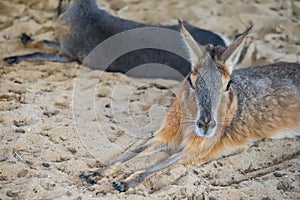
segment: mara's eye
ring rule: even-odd
[[[187,78],[187,80],[192,88],[193,90],[194,88],[194,87],[191,80],[190,75],[188,75]]]
[[[228,82],[226,87],[225,92],[229,91],[231,83],[232,83],[232,80],[228,80],[230,81]]]

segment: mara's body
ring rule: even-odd
[[[300,136],[300,64],[281,62],[265,66],[251,67],[234,71],[231,77],[233,89],[236,93],[238,105],[237,111],[233,118],[234,119],[229,127],[233,127],[225,131],[225,134],[236,131],[242,135],[243,133],[241,127],[244,127],[248,129],[247,134],[251,137],[257,139],[270,137],[275,138],[291,137],[295,136],[288,130],[294,129]]]
[[[218,111],[216,115],[215,130],[211,135],[204,134],[201,131],[197,132],[197,122],[200,114],[195,99],[188,80],[184,81],[181,89],[175,101],[169,111],[165,121],[161,128],[156,135],[156,140],[170,147],[174,150],[179,147],[183,149],[182,163],[197,162],[204,162],[222,155],[226,154],[226,150],[242,146],[248,141],[258,140],[265,138],[290,138],[300,135],[300,64],[280,62],[271,65],[245,68],[233,71],[230,81],[231,90],[228,95],[228,99],[222,99],[222,106]]]
[[[300,135],[300,64],[282,62],[269,65],[233,70],[243,50],[246,36],[251,28],[242,34],[227,48],[211,45],[199,46],[180,21],[181,30],[190,58],[192,69],[182,84],[174,102],[170,108],[161,127],[156,133],[153,141],[129,153],[125,154],[110,164],[107,168],[96,173],[98,175],[114,173],[122,164],[139,153],[149,151],[154,153],[159,150],[168,151],[171,155],[165,160],[151,167],[133,174],[123,181],[113,183],[113,187],[120,191],[124,191],[128,188],[133,187],[144,180],[156,171],[177,164],[184,164],[194,162],[203,163],[222,155],[227,154],[229,150],[243,146],[246,142],[266,138],[277,138],[294,137]],[[94,183],[94,179],[89,177],[87,182]],[[86,172],[81,177],[87,177]]]
[[[58,9],[58,23],[56,33],[58,40],[57,44],[47,41],[43,41],[38,44],[54,47],[59,51],[54,54],[37,52],[32,54],[8,57],[4,59],[10,64],[17,63],[23,60],[43,60],[59,62],[67,62],[76,61],[80,63],[83,63],[88,54],[98,45],[105,40],[121,32],[137,28],[148,27],[159,27],[179,31],[179,25],[167,26],[157,26],[120,18],[112,15],[97,6],[97,0],[61,0]],[[106,71],[120,72],[124,73],[139,65],[149,63],[157,63],[166,65],[175,69],[185,76],[189,72],[190,66],[188,61],[178,55],[162,50],[145,48],[147,49],[140,49],[124,54],[113,62]],[[220,35],[213,32],[192,26],[186,23],[186,27],[191,33],[197,42],[202,45],[210,44],[225,46],[225,39],[220,37]]]
[[[86,1],[80,0],[73,0],[70,5],[68,5],[65,12],[60,17],[60,22],[63,26],[72,28],[65,35],[63,31],[58,31],[63,34],[60,38],[60,43],[62,47],[62,52],[66,52],[66,56],[80,62],[83,62],[85,58],[93,48],[108,38],[121,32],[137,28],[148,27],[161,27],[179,31],[179,25],[167,26],[157,26],[120,18],[112,15],[97,6],[97,0],[90,0]],[[197,42],[202,45],[211,44],[225,46],[225,43],[221,37],[213,32],[195,27],[188,24],[185,24],[187,28],[191,33]]]

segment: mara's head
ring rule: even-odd
[[[218,131],[224,127],[228,117],[228,113],[232,112],[234,108],[233,104],[234,98],[236,101],[235,93],[232,85],[231,75],[235,66],[238,62],[241,54],[245,46],[245,38],[251,29],[252,27],[249,28],[237,38],[235,40],[231,45],[226,48],[211,45],[201,46],[197,43],[186,29],[181,21],[179,20],[180,29],[183,39],[188,51],[191,65],[191,69],[190,73],[186,78],[185,83],[193,95],[188,98],[194,98],[192,100],[196,108],[192,108],[193,115],[196,117],[193,123],[195,133],[201,137],[213,137]]]
[[[75,11],[75,13],[79,15],[79,13],[84,11],[87,12],[90,10],[86,9],[86,8],[90,6],[94,8],[98,8],[97,0],[59,0],[58,2],[57,13],[57,17],[61,16],[63,14],[71,7],[75,6],[78,10]]]

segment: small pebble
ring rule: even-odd
[[[29,170],[24,169],[26,170],[23,170],[17,174],[17,177],[22,178],[20,177],[25,177],[27,175],[28,171]]]
[[[30,165],[34,164],[32,163],[34,162],[30,160],[26,160],[26,163]]]
[[[8,191],[7,191],[6,195],[9,197],[16,197],[17,196],[17,192],[16,191],[12,191],[10,190]]]
[[[72,196],[72,193],[69,191],[67,191],[66,194],[68,196]]]
[[[42,163],[42,166],[47,168],[51,166],[50,165],[49,163],[44,163],[46,162]]]
[[[68,147],[68,151],[69,151],[73,154],[75,154],[77,151],[78,150],[72,147]]]
[[[48,117],[54,116],[58,114],[59,112],[60,111],[56,110],[52,112],[48,111],[46,111],[42,114]]]
[[[280,190],[287,191],[289,188],[290,187],[288,182],[284,181],[280,181],[277,185],[277,189]]]
[[[25,133],[25,130],[20,128],[19,128],[14,131],[17,133]]]
[[[19,122],[15,120],[13,120],[13,124],[17,127],[19,127],[23,125]]]
[[[46,112],[43,112],[43,115],[48,116],[46,117],[51,117],[52,115],[52,113],[48,111],[44,111]]]
[[[80,179],[87,178],[89,176],[89,172],[87,171],[83,172],[80,176]]]
[[[272,174],[276,177],[282,177],[283,175],[283,174],[276,172]]]
[[[197,181],[192,184],[195,186],[199,186],[201,183],[198,181]]]
[[[59,108],[69,108],[69,102],[65,101],[63,102],[55,102],[54,105]]]
[[[8,158],[5,156],[0,156],[0,162],[2,162],[6,160]]]
[[[293,173],[297,172],[294,170],[296,169],[290,169],[289,171]]]
[[[221,167],[223,167],[223,163],[219,161],[216,163]]]
[[[22,84],[22,82],[17,80],[15,80],[14,83],[21,84]]]

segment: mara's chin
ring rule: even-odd
[[[216,128],[210,129],[205,132],[204,131],[204,130],[197,127],[195,127],[195,131],[196,135],[200,136],[198,137],[203,137],[210,138],[216,135]]]

